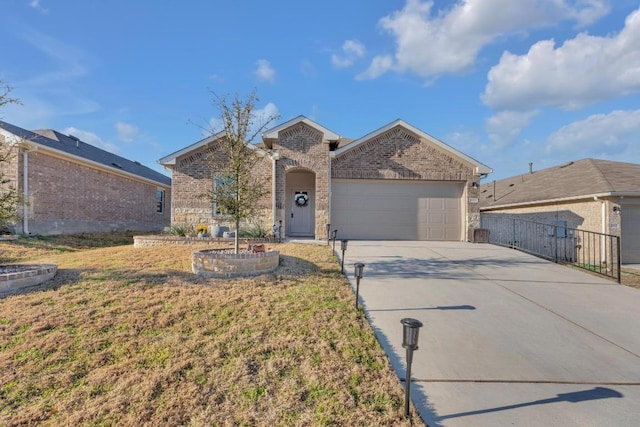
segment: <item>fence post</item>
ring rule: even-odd
[[[617,264],[617,283],[621,285],[621,252],[620,248],[621,240],[620,236],[614,236],[616,241]]]
[[[516,220],[514,217],[512,220],[512,236],[511,240],[512,244],[512,248],[516,248],[515,238],[516,226]]]

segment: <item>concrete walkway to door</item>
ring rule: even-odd
[[[491,245],[455,242],[350,241],[345,257],[345,270],[354,289],[353,264],[360,261],[366,264],[360,286],[360,301],[398,376],[405,380],[405,351],[402,347],[402,317],[416,318],[424,323],[412,367],[412,399],[428,426],[635,426],[640,425],[640,291],[510,249]]]

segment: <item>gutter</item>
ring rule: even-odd
[[[29,235],[29,218],[28,220],[29,212],[29,180],[28,176],[29,172],[28,163],[29,158],[28,154],[31,152],[37,151],[38,147],[34,145],[25,144],[23,147],[24,148],[23,155],[23,218],[22,231],[24,235]]]

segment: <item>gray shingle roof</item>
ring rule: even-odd
[[[170,178],[139,163],[114,154],[101,149],[53,130],[41,130],[32,132],[2,121],[0,121],[0,128],[9,132],[30,142],[68,154],[82,158],[114,169],[114,170],[126,172],[167,186],[171,186],[171,180]]]
[[[640,164],[636,164],[594,159],[588,158],[533,172],[483,184],[480,188],[480,208],[485,209],[507,206],[566,199],[575,199],[600,195],[628,195],[640,196]]]

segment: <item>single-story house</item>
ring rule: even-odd
[[[262,142],[251,147],[263,159],[254,172],[269,184],[260,203],[260,224],[268,229],[281,223],[283,236],[292,237],[327,238],[327,230],[337,230],[337,239],[396,239],[464,241],[470,238],[473,229],[479,227],[480,215],[478,200],[480,179],[493,171],[485,165],[402,120],[396,120],[358,139],[347,139],[304,116],[297,116],[262,133]],[[192,144],[160,159],[159,163],[172,170],[172,223],[221,225],[226,218],[217,215],[215,205],[202,195],[210,192],[215,180],[208,168],[208,152],[215,151],[223,132]]]
[[[623,263],[640,263],[640,164],[593,159],[583,159],[536,171],[531,168],[529,173],[483,184],[480,190],[480,207],[483,219],[487,216],[503,215],[548,224],[561,224],[569,228],[621,236],[621,258]]]
[[[81,141],[77,137],[62,134],[54,130],[29,131],[0,120],[0,136],[5,147],[11,150],[11,159],[0,164],[0,169],[11,186],[16,189],[25,201],[18,209],[19,219],[12,227],[15,233],[46,235],[88,232],[133,231],[159,231],[170,224],[171,178],[140,164],[113,154]]]

